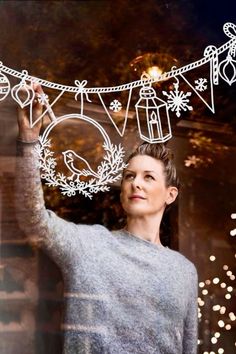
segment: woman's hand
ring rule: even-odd
[[[40,134],[40,130],[42,125],[42,121],[41,119],[32,127],[30,127],[29,110],[27,107],[22,109],[23,108],[18,107],[18,121],[19,133],[18,138],[20,141],[27,142],[34,142],[38,140]],[[41,115],[43,111],[43,107],[41,103],[39,102],[37,98],[37,94],[43,94],[43,91],[41,85],[34,83],[33,84],[33,89],[35,93],[35,97],[36,97],[33,103],[32,112],[33,121],[37,120],[37,118]]]

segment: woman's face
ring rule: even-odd
[[[166,188],[165,182],[165,178],[163,164],[162,162],[146,155],[138,155],[131,159],[127,168],[124,172],[121,188],[121,203],[128,216],[138,216],[157,215],[164,212],[166,205],[172,203],[177,196],[178,192],[177,188],[172,186]]]

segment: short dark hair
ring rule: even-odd
[[[179,188],[180,185],[179,180],[174,162],[174,155],[171,149],[166,146],[166,145],[161,143],[155,144],[148,143],[144,142],[135,149],[130,155],[127,160],[127,164],[133,157],[140,155],[146,155],[154,158],[162,162],[163,163],[166,185],[166,187],[173,186]]]

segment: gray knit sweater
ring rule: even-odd
[[[197,346],[197,274],[194,265],[181,254],[160,245],[156,245],[129,234],[123,230],[111,232],[101,225],[78,225],[64,220],[45,208],[39,173],[37,166],[37,157],[34,151],[34,144],[19,144],[21,153],[17,165],[17,186],[18,220],[27,234],[34,236],[60,267],[64,277],[65,287],[66,313],[63,325],[64,335],[64,354],[71,354],[149,354],[153,353],[168,354],[195,354]]]

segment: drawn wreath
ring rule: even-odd
[[[57,160],[54,156],[54,152],[50,150],[51,144],[51,139],[46,139],[40,135],[39,142],[35,148],[39,158],[39,167],[41,171],[41,178],[46,181],[46,185],[60,188],[62,194],[70,197],[75,195],[77,192],[91,199],[94,194],[100,191],[109,191],[110,187],[108,184],[112,184],[120,179],[122,170],[127,166],[123,160],[125,153],[124,148],[119,144],[119,146],[104,142],[103,147],[106,152],[102,162],[97,168],[97,172],[98,178],[92,178],[88,181],[81,181],[78,177],[72,180],[67,176],[60,172],[56,171]]]

